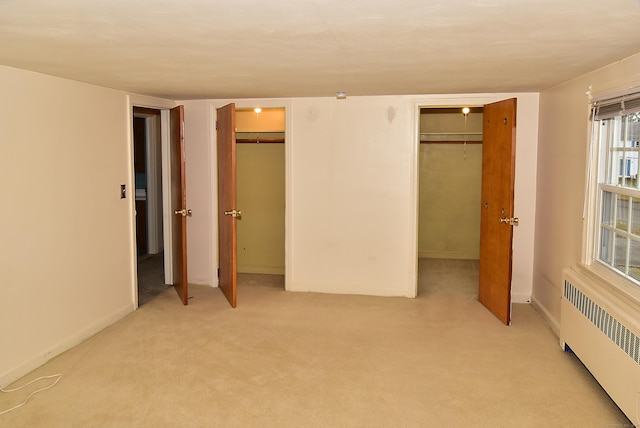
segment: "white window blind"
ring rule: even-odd
[[[594,101],[592,109],[591,117],[597,120],[602,120],[611,118],[617,116],[625,115],[640,112],[640,91],[636,92],[632,92],[621,96],[610,98],[606,98]]]

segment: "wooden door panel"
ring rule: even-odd
[[[186,216],[175,211],[186,213],[186,187],[184,147],[184,106],[178,106],[170,110],[170,143],[171,181],[172,244],[173,256],[173,285],[180,299],[184,305],[188,305],[187,251]]]
[[[236,170],[235,105],[232,103],[217,110],[217,120],[216,124],[217,132],[218,187],[218,209],[219,253],[219,287],[233,308],[236,308],[237,284],[237,218],[224,213],[236,210]]]
[[[484,106],[481,210],[479,301],[500,319],[505,324],[510,324],[511,300],[512,247],[513,226],[504,220],[514,217],[514,197],[516,122],[516,99],[509,99]]]

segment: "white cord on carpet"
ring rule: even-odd
[[[27,403],[30,398],[34,395],[38,393],[51,388],[57,384],[61,378],[63,374],[54,374],[56,375],[44,376],[40,377],[22,386],[12,389],[4,389],[0,388],[0,392],[7,393],[14,392],[19,390],[32,384],[33,383],[43,379],[47,379],[56,378],[56,379],[52,384],[40,389],[35,391],[28,395],[26,399],[22,403],[3,411],[0,411],[0,415],[8,413],[22,406]]]

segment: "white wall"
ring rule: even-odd
[[[514,227],[512,273],[512,301],[519,303],[531,302],[533,282],[533,260],[536,220],[535,216],[537,201],[536,197],[537,173],[538,127],[539,115],[539,94],[518,94],[517,116],[515,190],[514,204],[515,214],[520,220],[519,226]]]
[[[416,197],[412,181],[417,162],[417,147],[414,143],[415,113],[409,98],[398,96],[381,97],[350,97],[345,100],[330,98],[302,98],[292,100],[292,114],[286,118],[292,122],[291,144],[292,150],[290,185],[292,194],[291,219],[287,232],[292,234],[291,246],[286,253],[292,255],[288,285],[290,290],[361,294],[410,296],[414,294],[416,246],[414,205]]]
[[[538,174],[534,273],[533,302],[545,315],[552,327],[557,331],[560,319],[560,303],[563,285],[561,271],[565,267],[573,266],[581,261],[583,220],[582,220],[588,140],[588,98],[586,93],[591,85],[594,96],[629,88],[640,85],[640,53],[543,92],[540,96],[540,135],[538,157]]]
[[[350,97],[343,101],[332,98],[306,98],[259,100],[237,100],[236,107],[285,107],[287,128],[286,285],[287,290],[382,295],[412,296],[416,293],[418,142],[419,106],[480,105],[511,97],[518,97],[516,183],[516,212],[522,223],[514,230],[513,301],[529,301],[531,294],[535,203],[538,103],[538,94],[484,94],[477,95]],[[207,140],[215,147],[214,122],[215,110],[230,100],[186,101],[187,147],[191,145],[190,139]],[[192,198],[215,207],[215,150],[208,153],[187,150],[187,168],[208,158],[211,175],[201,167],[195,180],[210,180],[213,193],[198,193],[188,189],[187,202]],[[189,259],[190,272],[214,272],[217,267],[217,238],[213,238],[211,250],[213,257]],[[206,235],[209,231],[192,224],[188,235]],[[211,217],[211,227],[216,228],[217,218]],[[198,118],[196,127],[191,115]]]
[[[133,193],[131,126],[126,93],[20,70],[0,66],[0,142],[0,195],[2,199],[0,251],[0,343],[0,387],[5,385],[128,313],[134,310]],[[129,196],[120,200],[120,184],[127,184]]]
[[[217,274],[214,276],[214,263],[217,270],[217,221],[215,217],[217,202],[212,196],[216,188],[215,174],[216,170],[212,167],[212,156],[215,156],[215,144],[211,139],[214,132],[212,114],[207,101],[190,101],[180,103],[185,105],[185,148],[186,192],[187,208],[192,209],[192,216],[187,218],[187,265],[188,283],[193,284],[202,284],[217,286]]]

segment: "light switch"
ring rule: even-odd
[[[125,199],[126,197],[126,184],[121,184],[120,189],[120,197],[121,199]]]

